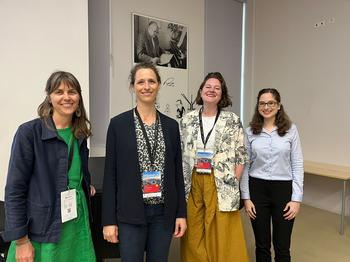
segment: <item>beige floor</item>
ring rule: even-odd
[[[308,206],[302,206],[301,211],[295,222],[292,238],[292,242],[291,253],[293,262],[350,262],[350,219],[346,217],[345,229],[344,236],[339,234],[340,217],[339,215]],[[247,246],[251,262],[255,261],[254,248],[254,238],[250,223],[245,213],[242,212],[242,218],[246,236]]]
[[[339,233],[340,216],[335,214],[308,206],[302,206],[301,211],[295,222],[292,240],[292,245],[291,249],[293,262],[350,262],[350,218],[346,217],[345,232],[342,237]],[[255,261],[254,250],[254,238],[249,219],[243,211],[242,216],[243,224],[246,236],[247,246],[251,262]],[[179,241],[173,241],[172,246],[170,251],[169,262],[180,262],[179,252]],[[121,261],[117,259],[115,260],[105,260],[105,261],[113,262]]]

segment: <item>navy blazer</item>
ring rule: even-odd
[[[58,242],[60,237],[61,227],[61,209],[60,192],[67,190],[68,176],[67,177],[68,161],[68,145],[59,137],[51,119],[49,119],[49,127],[40,119],[36,119],[21,125],[18,129],[14,138],[12,146],[7,179],[5,190],[5,232],[3,232],[3,237],[5,241],[9,241],[18,239],[26,235],[32,240],[39,242]],[[82,185],[88,201],[90,194],[90,175],[88,169],[88,151],[86,139],[79,139],[78,141],[82,167],[83,179]]]
[[[145,224],[144,203],[143,199],[141,175],[138,158],[136,136],[133,109],[119,115],[111,119],[107,133],[106,152],[102,199],[102,225],[116,225],[120,222],[132,224]],[[164,179],[164,213],[167,225],[174,225],[175,218],[186,218],[186,207],[183,176],[180,137],[178,123],[174,120],[168,117],[163,114],[159,113],[166,147]]]

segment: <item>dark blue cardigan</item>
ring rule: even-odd
[[[32,240],[39,242],[58,242],[60,238],[61,226],[61,217],[60,194],[62,191],[67,190],[68,176],[67,178],[68,162],[68,145],[59,137],[51,119],[48,120],[49,127],[40,119],[36,119],[21,125],[18,129],[14,138],[12,146],[7,179],[5,190],[5,209],[6,217],[5,230],[3,237],[5,241],[15,240],[27,235]],[[86,139],[78,139],[82,167],[83,179],[82,185],[88,201],[90,196],[90,175],[88,169],[88,151]]]
[[[120,222],[134,224],[145,224],[144,204],[142,193],[140,168],[137,153],[136,135],[134,122],[133,109],[119,115],[111,119],[108,129],[107,136],[106,148],[105,169],[103,187],[102,212],[102,225],[116,225]],[[181,147],[178,123],[174,120],[160,113],[159,112],[166,147],[164,179],[164,196],[165,218],[168,225],[173,225],[176,218],[186,218],[186,207],[182,167]]]

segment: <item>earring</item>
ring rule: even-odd
[[[76,117],[79,117],[77,118],[81,117],[81,111],[79,107],[75,112]]]

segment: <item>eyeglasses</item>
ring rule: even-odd
[[[259,101],[258,106],[261,108],[265,108],[267,106],[269,108],[274,108],[277,104],[277,102],[275,101],[269,101],[267,102]]]

